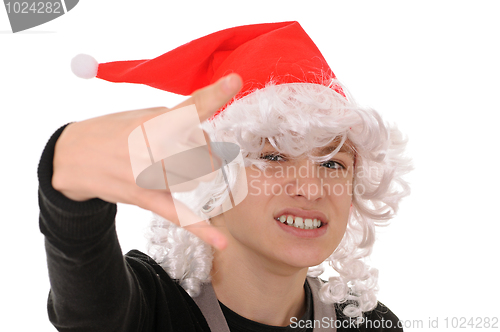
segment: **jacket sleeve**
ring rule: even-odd
[[[93,199],[82,202],[77,202],[69,199],[52,187],[53,160],[55,143],[67,124],[57,130],[50,139],[42,154],[38,169],[39,191],[38,189],[40,211],[39,220],[40,231],[45,235],[45,245],[50,283],[51,287],[48,300],[48,313],[50,321],[60,331],[141,331],[147,319],[144,300],[138,281],[123,257],[115,229],[116,204],[109,203],[99,199]]]

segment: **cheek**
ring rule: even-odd
[[[338,240],[337,245],[344,235],[347,226],[351,211],[352,199],[352,182],[347,182],[341,183],[337,182],[335,187],[337,190],[332,192],[329,196],[330,204],[333,208],[334,218],[332,225],[332,231],[334,231],[336,240]]]
[[[345,207],[349,208],[352,202],[353,184],[352,180],[343,179],[339,179],[329,180],[327,179],[325,182],[324,189],[326,194],[332,202],[335,205],[339,207]]]
[[[280,184],[279,179],[272,177],[270,172],[251,171],[247,171],[248,196],[252,196],[254,200],[257,199],[264,200],[268,199],[273,196],[280,195],[283,193],[282,185]]]
[[[250,198],[255,198],[255,197],[263,195],[264,191],[264,189],[262,185],[262,181],[259,179],[249,179],[248,182],[248,196],[244,199],[246,200]]]
[[[265,201],[265,188],[263,182],[268,179],[263,179],[256,171],[249,167],[245,168],[246,176],[245,180],[247,187],[247,193],[240,203],[235,206],[224,213],[224,222],[221,221],[219,216],[211,219],[218,220],[220,225],[224,224],[227,229],[231,233],[240,229],[251,228],[258,218],[256,211],[259,211],[255,207],[262,205]]]
[[[260,191],[258,185],[252,188],[250,183],[249,183],[247,196],[236,206],[224,213],[224,218],[226,222],[226,226],[228,231],[235,236],[247,234],[256,232],[263,227],[263,217],[261,213],[262,209],[256,208],[265,204],[265,199]]]

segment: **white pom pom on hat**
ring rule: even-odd
[[[110,82],[143,84],[166,91],[186,96],[190,95],[195,91],[211,84],[229,73],[238,73],[243,80],[243,87],[233,100],[240,99],[258,89],[264,88],[271,80],[275,84],[307,83],[328,86],[345,97],[340,85],[331,83],[336,77],[318,48],[296,20],[288,22],[265,23],[235,27],[219,31],[194,40],[152,59],[119,61],[99,63],[89,55],[79,54],[72,61],[72,71],[79,77],[86,79],[96,77]],[[211,120],[232,102],[229,102],[212,116]]]
[[[89,55],[78,55],[72,60],[75,64],[73,70],[78,77],[96,77],[110,82],[143,84],[172,93],[188,96],[195,91],[211,84],[229,73],[238,73],[245,84],[236,97],[237,100],[252,92],[257,88],[263,88],[271,79],[275,84],[308,83],[329,86],[336,77],[318,48],[296,20],[287,22],[265,23],[240,26],[219,31],[194,40],[152,59],[118,61],[98,63]],[[341,87],[336,85],[330,87],[343,95]]]
[[[77,77],[82,78],[88,79],[96,77],[98,70],[99,63],[91,56],[86,54],[80,54],[76,56],[71,60],[71,67],[72,71]]]

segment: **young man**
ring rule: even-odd
[[[315,45],[296,21],[238,27],[217,32],[184,45],[155,59],[102,64],[89,71],[109,81],[141,83],[192,97],[173,109],[155,108],[112,114],[63,126],[53,135],[43,153],[39,167],[40,227],[45,236],[51,287],[48,310],[51,321],[61,331],[293,331],[391,330],[400,331],[397,317],[376,299],[377,271],[364,263],[363,259],[370,254],[374,239],[374,226],[392,218],[400,198],[408,193],[407,184],[400,177],[410,168],[401,153],[404,143],[398,130],[384,124],[375,111],[358,106],[349,98]],[[152,141],[147,122],[177,111],[186,112],[193,103],[206,134],[212,142],[231,142],[240,146],[242,159],[237,158],[205,186],[203,192],[175,193],[169,177],[167,188],[157,190],[141,187],[130,139],[132,132],[146,133],[149,155],[153,157],[156,144],[167,144],[174,139],[167,130]],[[123,257],[117,239],[114,223],[117,202],[136,205],[155,212],[150,245],[151,257],[133,250]],[[315,266],[328,261],[339,274],[325,282],[316,277],[319,273]],[[186,215],[210,222],[182,223]],[[192,210],[180,212],[179,200]],[[167,157],[159,169],[166,173]],[[244,199],[234,198],[244,190]]]

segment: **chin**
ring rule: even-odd
[[[289,265],[300,268],[306,268],[318,265],[322,263],[330,256],[334,249],[330,251],[323,248],[311,248],[313,247],[304,248],[299,247],[292,250],[287,250],[284,254],[283,260]]]

